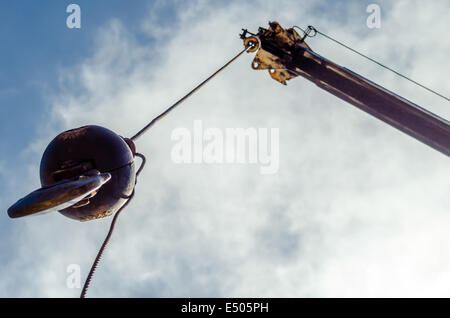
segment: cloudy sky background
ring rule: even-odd
[[[246,54],[137,142],[137,149],[148,156],[148,164],[139,179],[135,198],[121,216],[110,245],[104,255],[87,296],[96,297],[255,297],[450,296],[450,167],[448,158],[299,78],[289,82],[287,88],[269,78],[267,72],[251,70],[250,64],[255,54]],[[39,187],[39,162],[46,145],[58,132],[88,124],[102,125],[128,137],[243,48],[238,36],[242,27],[254,30],[276,19],[284,27],[313,25],[318,29],[383,62],[446,95],[450,95],[448,83],[450,41],[447,36],[449,1],[295,1],[178,1],[78,1],[82,11],[82,29],[70,31],[65,25],[67,1],[18,1],[0,4],[0,33],[2,37],[0,85],[0,205],[4,213],[0,226],[0,297],[78,297],[80,290],[66,288],[67,265],[80,264],[83,280],[109,227],[110,218],[80,224],[57,213],[15,220],[8,219],[6,209],[20,197]],[[261,175],[256,164],[174,164],[171,160],[171,133],[177,127],[191,128],[196,119],[201,119],[205,127],[230,128],[280,128],[280,167],[277,174]],[[367,77],[447,119],[450,115],[450,104],[318,36],[308,41],[314,51]],[[371,2],[381,5],[381,29],[368,29],[366,8]]]

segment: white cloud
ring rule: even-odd
[[[450,256],[448,228],[450,224],[448,191],[450,187],[448,158],[330,95],[302,78],[294,79],[285,87],[271,80],[267,73],[250,70],[251,54],[239,60],[136,142],[137,148],[148,156],[148,165],[139,179],[135,199],[121,216],[110,245],[101,262],[88,296],[221,296],[230,297],[261,296],[450,296]],[[113,20],[98,33],[95,54],[76,67],[62,71],[62,88],[55,92],[52,119],[67,129],[87,124],[103,125],[125,136],[130,136],[243,47],[237,36],[242,26],[254,30],[272,20],[277,20],[284,26],[312,24],[374,57],[385,57],[386,62],[445,92],[445,72],[438,72],[449,65],[443,55],[450,47],[438,32],[447,26],[443,14],[450,6],[444,1],[429,3],[398,1],[382,13],[382,29],[368,32],[365,25],[365,6],[351,5],[343,13],[350,17],[343,22],[331,19],[313,7],[313,1],[256,2],[215,5],[201,1],[182,4],[171,32],[163,32],[153,10],[141,28],[153,40],[144,44],[128,30],[128,24],[140,22]],[[25,296],[76,296],[80,292],[65,288],[66,265],[80,264],[85,275],[106,232],[110,219],[81,224],[54,214],[14,222],[17,250],[1,279],[2,295]],[[219,127],[280,127],[280,169],[276,175],[260,176],[257,167],[250,165],[175,165],[170,160],[172,129],[179,127],[191,127],[194,119],[202,119],[207,125]],[[434,103],[434,110],[449,115],[447,105],[319,38],[308,41],[314,50],[429,108],[428,101]],[[431,35],[426,29],[435,23],[441,24]],[[417,30],[412,31],[405,18],[416,23]],[[46,126],[49,141],[56,132]]]

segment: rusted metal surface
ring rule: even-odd
[[[133,154],[124,139],[112,131],[103,127],[91,125],[67,131],[60,134],[51,141],[44,152],[41,162],[41,182],[43,186],[52,184],[56,181],[54,173],[62,169],[67,169],[80,165],[90,164],[93,168],[103,172],[108,172],[119,168],[133,162]]]
[[[59,181],[61,177],[66,178],[75,176],[87,169],[95,169],[103,173],[111,174],[111,180],[99,189],[97,193],[80,204],[59,210],[60,213],[68,217],[82,221],[92,220],[108,216],[117,211],[126,201],[126,197],[132,193],[135,183],[135,169],[133,152],[131,148],[134,144],[130,141],[126,141],[121,137],[110,130],[99,126],[86,126],[64,132],[53,139],[47,147],[42,157],[40,171],[41,183],[43,187],[49,186]]]
[[[293,29],[284,30],[277,22],[271,22],[269,29],[260,28],[258,34],[251,36],[258,39],[259,49],[252,64],[253,69],[269,69],[270,76],[284,85],[289,80],[297,76],[301,76],[313,82],[321,88],[346,101],[364,111],[450,157],[450,122],[434,114],[357,74],[332,62],[312,51]],[[270,72],[272,68],[275,72]]]
[[[248,46],[249,42],[258,43],[253,48],[248,50],[248,52],[257,52],[257,53],[251,65],[254,70],[268,70],[271,77],[281,83],[285,85],[287,81],[297,76],[296,74],[287,70],[285,65],[289,63],[292,59],[291,52],[291,48],[296,45],[299,45],[309,49],[309,46],[305,43],[303,38],[292,28],[285,30],[276,22],[271,22],[268,30],[261,28],[260,27],[258,35],[246,37],[244,39],[244,46]],[[274,54],[269,50],[280,51],[281,54]],[[260,41],[260,39],[264,39],[264,41]]]
[[[133,191],[136,178],[134,161],[135,149],[134,143],[129,139],[124,139],[110,130],[99,126],[86,126],[64,132],[55,137],[46,148],[41,161],[40,170],[40,176],[42,188],[31,193],[12,206],[8,211],[10,217],[21,217],[51,209],[56,210],[67,217],[83,221],[101,218],[111,215],[123,206]]]

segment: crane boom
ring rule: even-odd
[[[244,44],[253,46],[250,51],[258,51],[252,64],[253,69],[268,69],[272,78],[284,84],[291,78],[301,76],[313,82],[319,87],[344,100],[362,110],[450,157],[450,122],[426,110],[406,99],[394,93],[350,70],[337,64],[314,52],[309,47],[293,28],[285,30],[276,22],[271,22],[269,29],[260,28],[258,34],[246,37],[247,31],[243,33]]]

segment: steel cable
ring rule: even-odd
[[[361,56],[382,67],[411,82],[446,100],[450,102],[449,98],[439,93],[434,90],[427,87],[391,68],[365,55],[337,40],[327,35],[322,32],[317,30],[314,26],[308,26],[306,31],[301,28],[297,26],[292,27],[300,30],[304,33],[304,37],[314,37],[317,33],[336,43],[353,52]],[[314,31],[313,35],[309,34]]]
[[[195,92],[199,89],[205,84],[219,73],[233,62],[246,51],[249,47],[247,46],[240,52],[220,68],[193,89],[179,100],[159,115],[150,121],[148,124],[132,137],[130,139],[134,141],[137,139],[159,120],[161,119],[177,106],[183,102]]]
[[[89,272],[80,295],[80,298],[85,298],[88,289],[96,269],[97,269],[99,262],[108,243],[111,237],[113,232],[119,215],[134,197],[135,191],[134,189],[130,196],[124,197],[128,199],[125,203],[115,214],[111,223],[110,228],[106,237],[98,252]],[[138,176],[144,167],[146,162],[145,156],[139,153],[135,153],[136,156],[142,159],[142,162],[138,170],[137,169],[136,177]]]

